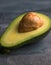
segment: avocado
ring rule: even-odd
[[[21,20],[24,16],[26,13],[20,15],[13,20],[4,33],[1,38],[0,43],[1,41],[1,46],[8,48],[9,48],[20,45],[24,44],[24,42],[29,40],[29,41],[34,38],[38,37],[39,39],[40,35],[41,35],[41,36],[45,34],[50,28],[50,18],[47,16],[41,13],[35,12],[35,14],[36,14],[43,20],[44,24],[39,28],[35,30],[27,32],[19,33],[18,31],[18,27]],[[36,41],[37,41],[37,40],[36,39]]]

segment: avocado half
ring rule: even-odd
[[[1,45],[4,47],[8,47],[6,48],[13,47],[19,45],[20,45],[24,44],[24,42],[29,40],[29,42],[32,38],[39,37],[41,35],[45,34],[50,28],[50,18],[47,16],[43,14],[35,12],[43,21],[44,22],[43,26],[39,28],[36,30],[34,30],[30,32],[23,33],[19,33],[18,30],[19,23],[22,18],[26,13],[24,14],[22,14],[12,21],[12,22],[8,27],[2,36],[0,42],[1,40]]]

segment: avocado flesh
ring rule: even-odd
[[[43,14],[35,12],[40,18],[41,16],[41,20],[42,19],[44,23],[43,26],[42,26],[36,30],[30,31],[32,32],[20,33],[18,31],[18,26],[20,21],[25,14],[23,14],[19,16],[14,20],[13,21],[8,27],[4,34],[2,35],[1,40],[1,45],[4,47],[9,47],[7,48],[12,47],[19,45],[20,45],[24,42],[31,39],[39,36],[43,34],[49,30],[50,28],[50,18],[47,16]]]

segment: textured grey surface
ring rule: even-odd
[[[51,30],[48,35],[42,39],[37,43],[23,46],[19,48],[12,51],[11,52],[11,53],[7,55],[3,54],[0,54],[0,65],[51,65]],[[1,26],[0,32],[0,36],[5,30],[7,26],[8,28],[8,26],[13,19],[20,14],[28,11],[37,11],[45,14],[49,16],[50,18],[51,16],[51,0],[24,0],[26,1],[22,0],[18,0],[20,1],[14,0],[0,0],[0,28]],[[33,40],[32,43],[34,43]]]

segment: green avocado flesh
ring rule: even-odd
[[[19,33],[18,30],[18,26],[20,21],[25,14],[23,14],[19,16],[15,19],[14,19],[10,25],[9,25],[7,29],[4,33],[1,38],[1,45],[4,47],[9,47],[7,48],[12,47],[19,45],[20,45],[24,42],[33,38],[38,37],[46,32],[50,29],[50,18],[47,16],[43,14],[35,12],[43,21],[44,22],[43,26],[42,26],[36,30],[31,31],[29,32],[23,33]]]

